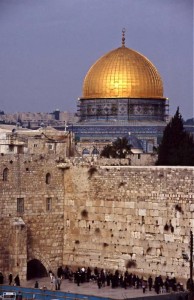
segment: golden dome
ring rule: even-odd
[[[163,98],[163,85],[162,80],[155,66],[143,55],[133,50],[128,48],[123,45],[123,46],[109,52],[96,61],[89,70],[84,80],[83,87],[83,94],[82,98],[86,99],[111,98]]]

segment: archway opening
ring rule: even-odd
[[[43,264],[38,260],[36,259],[32,259],[34,260],[30,260],[27,264],[27,280],[29,280],[35,278],[39,278],[48,276],[47,271]]]

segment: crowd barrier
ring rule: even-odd
[[[23,287],[4,285],[0,285],[0,298],[4,291],[5,292],[15,292],[17,295],[16,300],[113,300],[113,299],[106,297],[99,297],[97,296],[80,294],[64,292],[60,291],[55,291],[44,289],[27,288]],[[188,297],[188,292],[175,292],[177,293],[162,294],[158,295],[146,296],[138,297],[126,298],[123,300],[151,300],[149,299],[156,300],[186,300],[190,299],[194,300],[194,296],[193,298]]]

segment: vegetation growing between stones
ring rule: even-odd
[[[137,265],[136,261],[135,261],[131,259],[132,260],[128,260],[126,263],[126,268],[136,268],[137,266]]]
[[[120,188],[121,187],[125,185],[126,183],[122,181],[123,182],[120,182],[118,187]]]
[[[84,218],[87,218],[88,216],[88,211],[85,209],[84,208],[81,212],[81,216]]]
[[[100,233],[100,229],[98,228],[96,228],[95,231],[95,233],[99,234]]]
[[[174,228],[172,224],[171,225],[171,220],[169,225],[166,223],[164,227],[164,230],[167,231],[170,229],[172,233],[174,232]]]
[[[148,254],[151,252],[152,248],[153,247],[148,247],[146,251],[147,255]]]
[[[94,174],[95,173],[97,172],[97,168],[95,166],[91,166],[88,171],[89,175],[89,179],[90,177],[91,179]]]
[[[175,210],[181,213],[183,213],[182,207],[178,204],[175,205]]]

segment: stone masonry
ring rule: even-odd
[[[66,225],[65,246],[64,250],[63,261],[73,265],[89,265],[111,269],[126,270],[127,266],[131,267],[131,271],[147,274],[176,276],[182,278],[189,278],[189,262],[183,259],[183,253],[189,254],[189,232],[194,229],[194,168],[178,168],[158,167],[102,166],[88,168],[81,167],[68,169],[65,174],[65,207],[64,218]]]
[[[125,271],[146,274],[175,276],[186,280],[189,275],[189,262],[183,258],[184,254],[189,254],[189,232],[194,229],[194,167],[146,167],[122,166],[92,165],[88,162],[72,160],[65,163],[58,162],[53,155],[19,155],[2,155],[0,161],[0,209],[1,213],[0,220],[0,269],[4,274],[13,273],[19,273],[21,278],[25,278],[29,262],[34,259],[39,260],[47,270],[51,269],[55,272],[59,265],[81,266],[88,266]],[[8,169],[6,179],[3,173],[6,168]],[[19,205],[20,201],[24,204],[23,211]]]
[[[58,168],[54,156],[36,155],[25,155],[20,154],[16,155],[6,155],[2,156],[0,161],[1,169],[0,192],[0,209],[1,213],[0,222],[1,229],[0,234],[0,268],[2,272],[7,273],[11,272],[16,274],[19,273],[21,278],[25,278],[27,270],[27,262],[33,259],[39,259],[47,270],[54,267],[59,264],[62,264],[62,257],[64,241],[64,230],[63,226],[64,210],[64,182],[63,171]],[[18,211],[17,204],[18,199],[23,199],[24,203],[24,212]],[[2,174],[6,167],[8,170],[8,178],[4,182]],[[51,199],[51,209],[47,211],[46,204],[47,199]],[[48,183],[46,183],[46,176],[50,177]]]

